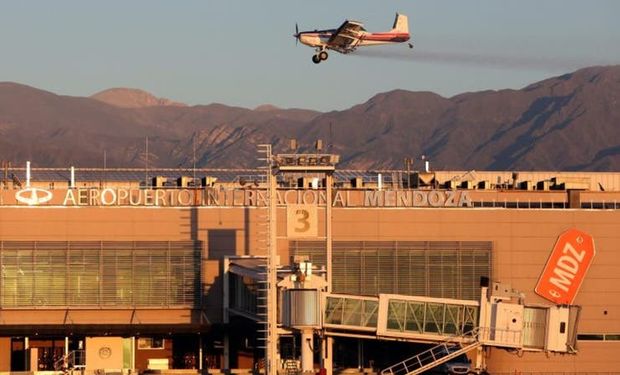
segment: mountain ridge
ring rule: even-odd
[[[115,106],[123,108],[140,108],[156,106],[175,106],[186,107],[187,104],[176,102],[166,98],[161,98],[141,89],[118,87],[120,88],[112,88],[100,91],[90,96],[90,98]]]
[[[418,92],[398,89],[376,94],[364,102],[343,110],[322,113],[303,109],[281,109],[269,104],[251,109],[216,103],[196,106],[154,105],[119,107],[91,98],[64,96],[16,83],[0,82],[0,158],[18,164],[28,160],[39,166],[101,166],[104,149],[109,167],[141,167],[144,163],[144,140],[149,136],[149,165],[171,167],[192,165],[194,149],[200,167],[251,167],[257,165],[256,143],[272,143],[276,152],[285,151],[289,138],[296,138],[301,145],[313,145],[316,139],[323,139],[328,151],[341,154],[340,168],[365,169],[402,168],[404,157],[417,159],[424,154],[436,168],[446,169],[547,170],[620,170],[620,105],[620,65],[591,67],[532,83],[521,89],[483,90],[446,97],[430,92]]]

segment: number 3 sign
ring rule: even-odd
[[[291,238],[308,237],[317,237],[318,233],[317,229],[318,225],[317,209],[316,206],[306,205],[287,205],[287,237]]]

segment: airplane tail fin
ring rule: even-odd
[[[406,15],[400,14],[397,13],[396,16],[393,27],[392,31],[394,32],[409,33],[408,21],[408,17]]]

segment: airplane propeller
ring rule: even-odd
[[[300,36],[297,22],[295,25],[295,34],[293,35],[296,39],[296,44],[297,46],[300,38]]]

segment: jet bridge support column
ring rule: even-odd
[[[333,181],[333,173],[326,173],[325,179],[326,183],[326,198],[325,215],[326,249],[327,282],[327,287],[326,292],[328,293],[332,292],[332,282],[333,278],[332,267],[332,205]],[[325,337],[322,341],[322,353],[321,357],[322,367],[325,371],[327,375],[333,375],[333,349],[334,339],[331,337]]]
[[[313,347],[313,329],[303,329],[301,336],[302,341],[301,348],[301,366],[302,374],[306,375],[310,374],[314,374]]]
[[[488,301],[490,297],[489,284],[490,280],[483,276],[480,280],[481,293],[480,296],[479,318],[478,325],[479,329],[478,336],[478,340],[487,337],[490,331],[488,330],[490,324],[489,319],[489,306]],[[476,349],[476,354],[474,366],[475,369],[486,369],[486,350],[483,345]]]
[[[321,365],[327,375],[333,375],[333,337],[323,337],[322,342],[322,346],[321,359],[322,363]]]

